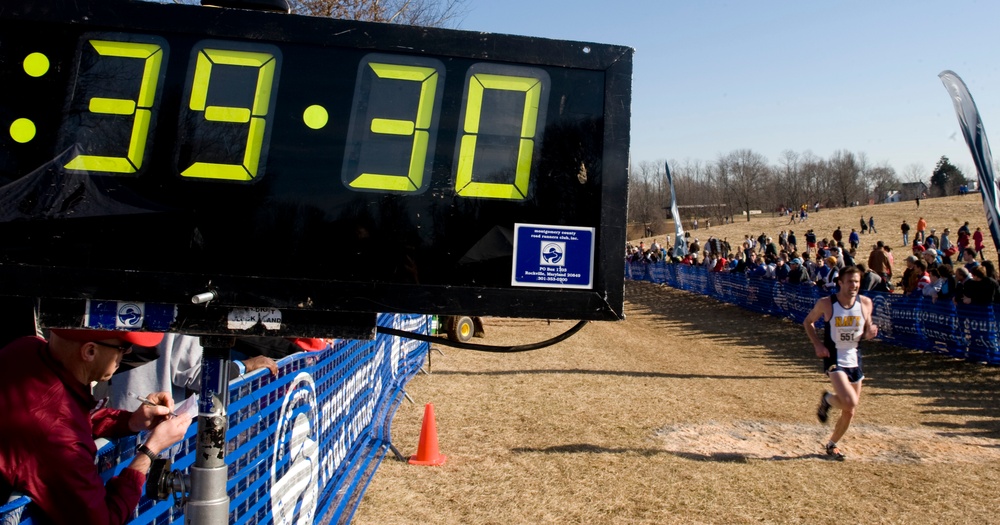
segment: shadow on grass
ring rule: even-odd
[[[647,448],[640,449],[630,448],[610,448],[587,443],[577,443],[540,448],[520,447],[511,449],[511,453],[520,454],[540,453],[547,454],[635,454],[648,457],[666,454],[693,461],[729,463],[748,463],[755,460],[760,461],[777,461],[825,459],[825,455],[812,453],[795,456],[782,456],[760,457],[741,453],[729,452],[719,452],[708,454],[703,454]]]
[[[687,452],[669,451],[669,453],[678,457],[694,461],[711,462],[740,463],[748,463],[752,461],[786,461],[803,460],[828,459],[825,455],[812,453],[795,456],[777,456],[766,457],[754,456],[738,453],[727,453],[723,452],[708,454],[700,454]]]
[[[637,454],[643,456],[653,456],[672,453],[662,449],[646,448],[641,449],[629,448],[612,448],[586,443],[577,443],[573,444],[559,445],[541,448],[521,447],[512,448],[511,453],[575,454]]]
[[[968,418],[962,425],[941,421],[927,421],[926,426],[963,430],[964,435],[1000,439],[1000,368],[970,363],[943,355],[901,348],[870,341],[862,346],[864,371],[867,378],[883,390],[898,390],[898,393],[871,393],[867,395],[903,395],[913,397],[915,406],[931,419],[936,415],[959,415]],[[632,309],[707,339],[716,339],[738,350],[742,346],[765,346],[771,351],[763,358],[807,373],[818,369],[818,364],[801,324],[750,311],[703,296],[645,282],[626,281],[625,296]],[[753,320],[753,329],[733,329],[747,326],[749,318]]]

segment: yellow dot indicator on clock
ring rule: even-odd
[[[33,122],[29,119],[23,118],[19,118],[12,123],[9,130],[10,135],[17,143],[26,143],[32,140],[36,134],[36,128]]]
[[[23,63],[24,70],[29,76],[36,77],[40,77],[48,72],[50,65],[48,58],[44,54],[37,52],[33,52],[26,57]]]
[[[317,105],[311,105],[303,112],[303,121],[310,129],[322,129],[328,122],[328,112],[324,107]]]

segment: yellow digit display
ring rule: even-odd
[[[221,43],[204,43],[204,47],[196,48],[196,59],[191,77],[188,109],[195,115],[200,115],[202,122],[195,123],[195,127],[203,127],[204,122],[245,126],[245,141],[241,146],[242,156],[238,163],[197,160],[179,172],[186,177],[241,181],[251,181],[262,175],[261,161],[264,150],[265,135],[269,125],[268,118],[276,91],[276,77],[279,67],[279,53],[271,46],[246,45],[250,50],[207,47]],[[227,101],[226,94],[238,91],[236,83],[246,82],[239,73],[248,74],[252,83],[252,99],[247,106],[234,105],[239,101]],[[236,145],[230,143],[236,135],[231,126],[219,126],[216,130],[204,132],[213,141],[223,142],[233,150]],[[221,147],[218,143],[212,147]]]
[[[476,64],[469,71],[466,82],[461,121],[462,129],[456,155],[455,190],[459,196],[512,200],[523,200],[528,197],[533,153],[541,138],[546,114],[549,80],[547,73],[538,69],[511,66]],[[503,182],[488,179],[506,179]]]
[[[433,151],[437,133],[437,115],[443,87],[444,65],[438,60],[376,54],[367,56],[361,61],[355,92],[355,103],[350,124],[342,176],[344,183],[353,190],[415,193],[425,190],[429,181],[430,167],[427,154]]]
[[[128,174],[137,172],[142,166],[146,151],[153,117],[153,108],[157,98],[163,66],[166,42],[143,42],[88,39],[88,44],[100,57],[111,58],[133,59],[142,61],[141,74],[138,79],[139,89],[135,99],[103,97],[94,96],[89,99],[87,111],[94,116],[113,115],[133,118],[126,156],[116,156],[81,154],[72,158],[64,167],[69,170]],[[90,81],[99,84],[104,83],[94,68],[83,72],[78,84],[91,86]],[[125,82],[132,79],[115,77],[114,82]]]

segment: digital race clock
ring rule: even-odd
[[[327,312],[395,312],[594,319],[623,318],[623,280],[632,50],[626,47],[193,6],[116,1],[34,1],[0,9],[0,295],[65,299],[80,298],[179,304],[210,290],[219,305]]]

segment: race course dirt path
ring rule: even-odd
[[[405,454],[415,454],[425,403],[434,404],[440,449],[449,459],[442,467],[416,467],[388,458],[381,464],[354,518],[355,524],[711,523],[1000,523],[995,510],[1000,472],[1000,407],[997,389],[998,369],[874,343],[864,346],[866,379],[856,422],[841,444],[849,459],[842,463],[825,460],[820,451],[831,427],[818,424],[813,413],[821,391],[828,386],[800,325],[662,286],[629,282],[626,286],[626,321],[592,323],[568,340],[543,350],[513,354],[471,352],[435,345],[428,364],[430,374],[418,374],[406,389],[416,403],[403,402],[393,424],[393,443]],[[574,322],[486,318],[487,337],[473,341],[494,346],[537,342],[567,330]]]

